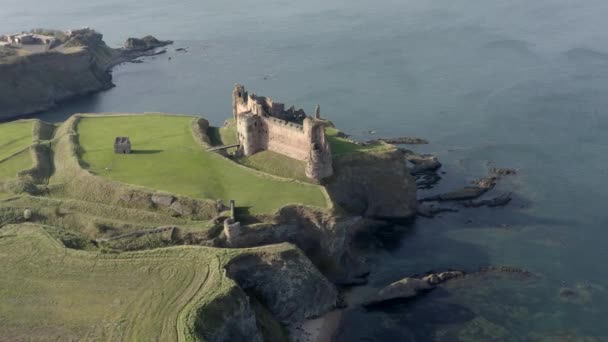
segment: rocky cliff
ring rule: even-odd
[[[0,119],[6,119],[17,116],[42,111],[54,106],[57,102],[81,95],[108,89],[112,87],[111,76],[97,60],[90,50],[78,48],[69,53],[50,52],[20,57],[10,63],[0,64]]]
[[[334,177],[328,180],[326,185],[328,192],[334,203],[351,214],[361,215],[370,218],[396,220],[409,219],[416,214],[417,204],[415,179],[411,175],[406,165],[403,153],[396,149],[378,151],[362,153],[356,153],[340,156],[334,158]]]
[[[49,109],[61,102],[75,97],[105,90],[113,87],[112,78],[109,69],[115,65],[148,54],[151,49],[171,43],[167,41],[158,41],[150,37],[146,41],[151,43],[135,49],[126,48],[122,49],[111,49],[104,43],[102,35],[92,30],[84,29],[73,32],[60,46],[44,52],[36,53],[29,53],[24,49],[13,49],[19,53],[0,58],[0,120],[7,119],[34,113]]]
[[[252,253],[244,253],[230,261],[226,268],[228,276],[234,280],[240,287],[261,302],[277,320],[285,324],[297,322],[307,318],[317,317],[333,308],[337,301],[337,290],[315,267],[301,251],[288,245],[278,245],[282,250],[275,253],[258,252]]]

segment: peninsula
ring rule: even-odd
[[[68,31],[46,30],[37,30],[15,34],[0,35],[0,120],[5,120],[46,110],[53,107],[58,103],[72,98],[113,88],[112,77],[110,71],[113,66],[140,57],[156,53],[155,49],[173,43],[169,41],[160,41],[151,36],[127,39],[123,48],[115,49],[108,47],[103,40],[103,36],[90,28]]]
[[[356,236],[414,217],[417,211],[416,184],[401,150],[382,141],[362,145],[348,139],[316,108],[314,116],[266,97],[254,95],[239,84],[233,90],[233,118],[221,127],[212,127],[205,118],[157,113],[135,114],[77,114],[58,125],[35,120],[21,120],[0,124],[0,248],[7,257],[0,266],[2,297],[8,299],[0,310],[5,339],[15,340],[42,339],[71,340],[75,339],[212,341],[288,341],[301,321],[324,314],[340,305],[338,285],[363,283],[369,271],[354,244]]]

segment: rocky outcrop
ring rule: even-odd
[[[253,252],[240,255],[235,258],[226,265],[227,275],[249,294],[256,297],[272,314],[276,319],[283,323],[293,323],[308,318],[316,317],[335,307],[338,293],[335,287],[322,275],[302,252],[294,248],[279,247],[284,249],[276,253]]]
[[[416,193],[416,183],[405,163],[402,152],[396,149],[375,152],[355,153],[334,157],[334,164],[335,175],[325,184],[332,201],[349,213],[370,218],[398,220],[410,218],[415,215],[417,206]]]
[[[304,252],[323,274],[336,284],[360,284],[366,282],[366,276],[369,272],[367,262],[353,251],[353,241],[358,233],[386,225],[385,223],[371,220],[360,217],[338,217],[330,215],[323,211],[304,206],[291,205],[281,208],[275,218],[276,223],[268,224],[247,225],[241,228],[239,235],[230,239],[230,247],[249,247],[287,242],[294,244]]]
[[[125,49],[134,50],[148,50],[153,49],[171,44],[173,41],[161,41],[152,36],[148,36],[141,38],[128,38],[125,43],[124,46]]]

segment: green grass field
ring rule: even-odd
[[[79,142],[83,150],[83,164],[93,172],[113,180],[193,197],[228,200],[234,199],[239,207],[249,207],[252,213],[271,213],[288,203],[297,203],[321,207],[327,206],[322,190],[319,186],[294,182],[287,182],[264,176],[242,167],[214,153],[208,152],[195,142],[191,132],[192,117],[160,115],[83,117],[78,125]],[[132,142],[133,153],[129,155],[118,155],[113,153],[113,141],[116,136],[129,136]]]
[[[32,145],[33,140],[32,131],[33,121],[16,121],[14,122],[0,124],[0,199],[5,198],[10,196],[10,194],[3,192],[3,188],[1,184],[4,181],[15,179],[18,172],[30,168],[33,164],[28,146]]]
[[[24,224],[4,227],[0,232],[0,305],[1,329],[0,340],[5,341],[175,341],[198,340],[202,336],[194,336],[196,320],[205,319],[194,315],[195,310],[205,306],[212,300],[226,294],[235,284],[222,275],[222,266],[239,251],[200,247],[174,247],[149,251],[113,254],[100,254],[68,249],[52,238],[39,226]]]
[[[237,162],[248,167],[270,174],[286,178],[295,179],[304,182],[312,182],[305,174],[305,162],[288,157],[272,151],[266,150],[257,153],[253,155],[236,159]]]
[[[339,131],[335,128],[331,127],[326,127],[325,131],[332,150],[332,155],[336,156],[353,153],[359,152],[363,152],[387,148],[387,145],[380,142],[375,143],[367,145],[362,145],[356,144],[346,138],[340,137],[338,135]]]
[[[32,144],[32,131],[33,121],[17,121],[13,122],[0,124],[0,161],[26,148]]]
[[[0,163],[0,181],[4,181],[16,178],[17,172],[28,169],[32,166],[32,158],[29,149],[27,149],[14,156]]]

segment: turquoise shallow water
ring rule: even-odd
[[[230,115],[230,90],[238,81],[254,91],[312,111],[318,102],[324,114],[345,131],[357,133],[372,130],[383,136],[422,136],[433,142],[419,150],[438,154],[447,173],[436,192],[464,185],[469,179],[486,173],[486,163],[518,168],[519,174],[502,182],[498,188],[515,192],[515,200],[508,208],[465,210],[432,220],[422,219],[389,250],[374,253],[370,287],[352,290],[354,298],[403,277],[433,269],[457,268],[472,271],[483,265],[514,265],[536,273],[535,279],[480,279],[456,284],[416,302],[390,309],[371,312],[355,309],[346,313],[338,341],[453,340],[581,340],[584,336],[601,341],[608,340],[608,292],[607,212],[604,207],[608,199],[608,44],[605,33],[608,2],[602,0],[572,1],[568,0],[508,1],[467,0],[393,1],[263,1],[97,1],[56,0],[28,7],[15,0],[4,0],[0,12],[0,33],[36,27],[68,28],[90,26],[104,33],[110,45],[117,45],[127,37],[154,34],[159,38],[176,40],[175,47],[188,47],[188,54],[173,51],[140,64],[121,65],[114,70],[116,88],[38,115],[44,120],[61,121],[74,112],[130,112],[159,111],[205,115],[218,125]],[[579,299],[566,302],[557,296],[561,287],[578,289]]]

